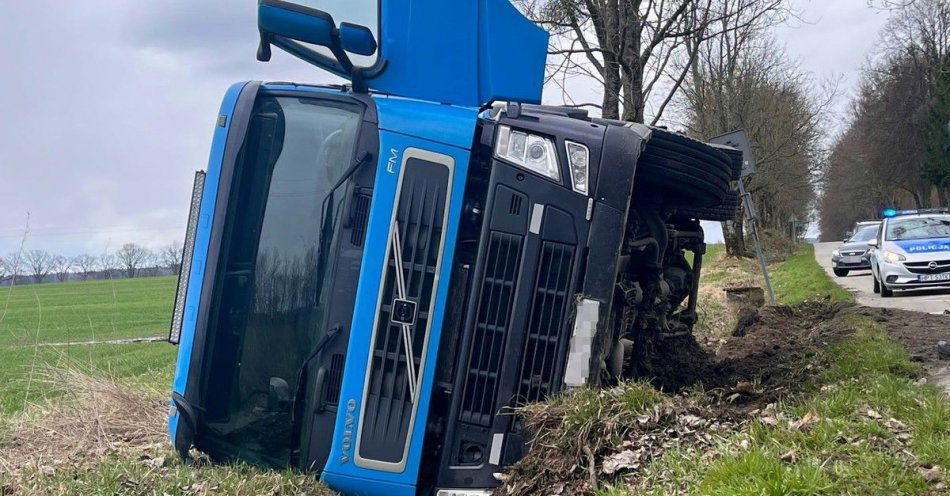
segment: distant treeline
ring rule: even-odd
[[[174,242],[157,250],[153,250],[145,246],[130,242],[125,244],[118,250],[97,255],[85,254],[74,256],[66,256],[39,249],[22,250],[0,257],[0,286],[8,286],[12,284],[34,284],[69,281],[142,277],[164,275],[177,275],[181,269],[183,246],[182,242]]]

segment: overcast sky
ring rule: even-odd
[[[0,255],[18,249],[29,216],[28,249],[39,248],[70,255],[83,252],[100,253],[131,241],[157,248],[183,236],[193,172],[206,167],[211,135],[221,97],[231,82],[256,79],[327,83],[335,79],[275,49],[273,60],[266,64],[255,61],[257,38],[254,0],[176,0],[150,1],[88,0],[73,2],[57,0],[6,1],[0,21],[0,47],[3,53],[0,98]],[[867,8],[865,0],[799,0],[806,22],[780,28],[779,38],[805,70],[820,78],[844,76],[846,89],[853,88],[859,70],[873,47],[887,15]],[[837,107],[846,109],[846,98]]]

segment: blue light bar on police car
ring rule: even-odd
[[[935,208],[905,209],[906,210],[887,209],[883,210],[882,215],[886,218],[908,215],[946,214],[950,213],[950,209],[943,207],[939,207]]]
[[[193,191],[186,232],[174,308],[168,339],[170,343],[176,344],[180,343],[188,284],[190,277],[192,259],[194,251],[196,234],[202,197],[205,183],[206,172],[197,171],[194,180]]]

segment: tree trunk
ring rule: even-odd
[[[938,196],[939,202],[941,207],[946,207],[950,208],[950,187],[937,187]]]
[[[722,222],[722,228],[725,246],[727,255],[738,258],[745,257],[747,254],[745,243],[744,228],[744,213],[739,212],[733,220]]]
[[[604,67],[605,71],[604,78],[604,93],[602,103],[602,117],[606,119],[620,119],[620,113],[619,111],[620,105],[621,78],[619,72],[619,65],[614,57],[605,55],[605,63]]]

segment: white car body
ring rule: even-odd
[[[950,214],[940,212],[899,215],[885,219],[871,254],[871,267],[875,285],[875,291],[883,296],[891,296],[893,290],[939,287],[950,287]],[[915,236],[903,239],[888,227],[898,222],[915,219],[926,219],[937,224],[940,236],[926,237]]]

